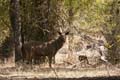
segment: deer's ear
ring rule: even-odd
[[[67,35],[69,34],[69,31],[68,31],[64,34]]]
[[[61,35],[62,33],[58,31],[58,34]]]

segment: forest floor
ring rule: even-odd
[[[102,65],[95,68],[88,66],[90,67],[83,67],[77,68],[73,68],[73,65],[70,69],[70,65],[69,67],[64,67],[60,65],[53,65],[53,68],[49,68],[48,66],[44,65],[44,67],[39,65],[21,65],[17,64],[17,65],[14,66],[16,67],[8,67],[0,66],[0,80],[120,80],[120,68],[117,66],[108,66]]]

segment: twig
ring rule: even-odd
[[[107,72],[107,73],[110,77],[110,71],[109,73],[108,65],[106,63],[105,65]]]
[[[51,69],[54,73],[56,77],[56,79],[60,80],[58,75],[54,68],[51,68]]]

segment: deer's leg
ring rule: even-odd
[[[32,64],[32,54],[31,52],[28,56],[28,64]]]
[[[34,64],[39,64],[40,56],[34,55],[34,59],[33,57],[34,61]]]
[[[31,54],[27,53],[26,58],[26,64],[29,64],[29,55]]]
[[[24,64],[25,62],[26,64],[27,57],[25,56],[24,55],[22,60]]]
[[[24,57],[22,53],[22,62],[24,62]]]
[[[41,56],[40,59],[41,63],[44,63],[45,61],[45,56]]]
[[[33,61],[35,65],[36,63],[37,65],[37,60],[35,55],[33,59],[35,60]]]
[[[55,57],[54,55],[52,59],[53,63],[54,65],[55,63]]]
[[[23,52],[22,55],[22,60],[24,64],[27,58],[27,54],[26,53],[28,52]]]
[[[86,56],[86,63],[89,64],[88,58]]]
[[[52,56],[48,56],[49,61],[49,65],[50,69],[52,67],[51,63],[52,65]]]

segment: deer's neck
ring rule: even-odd
[[[54,43],[57,50],[58,50],[62,47],[65,42],[65,40],[63,38],[59,37]]]

